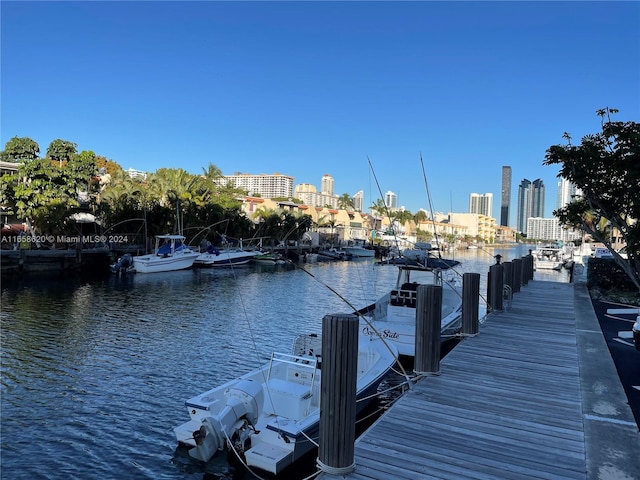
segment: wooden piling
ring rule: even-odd
[[[509,287],[512,291],[513,289],[513,266],[512,262],[504,262],[503,265],[504,285],[510,286]]]
[[[534,270],[533,265],[533,256],[531,254],[522,257],[523,265],[525,269],[525,274],[524,272],[523,278],[525,279],[524,284],[526,285],[531,280],[533,280],[533,274]]]
[[[521,291],[520,290],[522,283],[522,259],[515,259],[512,261],[513,265],[513,280],[512,289],[513,293],[517,293]]]
[[[442,309],[442,285],[421,285],[417,287],[416,308],[416,332],[414,366],[414,371],[418,373],[436,375],[440,374],[440,344]]]
[[[322,366],[319,433],[319,446],[317,464],[322,471],[338,475],[347,474],[355,469],[354,456],[356,408],[356,391],[358,348],[358,316],[351,314],[333,314],[324,316],[322,326]]]
[[[502,298],[504,282],[503,264],[496,264],[491,266],[489,275],[490,285],[489,289],[490,293],[489,302],[492,311],[503,311],[503,296]]]
[[[471,336],[478,334],[479,328],[479,303],[480,277],[480,273],[463,273],[462,305],[462,335]]]

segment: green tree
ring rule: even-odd
[[[71,160],[75,156],[77,152],[77,144],[69,141],[60,139],[56,139],[51,142],[47,148],[46,157],[52,160],[59,162],[59,166],[62,167],[64,162]]]
[[[343,193],[343,194],[339,196],[337,204],[339,209],[347,210],[350,209],[354,209],[354,202],[352,197],[347,193]]]
[[[429,231],[424,231],[420,229],[417,229],[416,235],[417,241],[426,242],[430,242],[433,238],[433,233]]]
[[[414,216],[414,220],[417,224],[419,223],[423,223],[429,220],[428,216],[424,210],[419,210]]]
[[[567,145],[553,145],[547,150],[543,165],[560,165],[560,172],[558,176],[567,179],[583,192],[564,207],[553,212],[563,225],[582,229],[589,234],[597,241],[604,243],[612,253],[615,260],[631,279],[636,287],[640,289],[640,124],[633,122],[613,122],[610,116],[618,111],[609,107],[596,111],[601,118],[601,132],[584,136],[580,145],[572,145],[568,133],[563,136],[570,141]],[[616,228],[627,245],[628,261],[622,258],[612,247],[608,231],[609,227]]]
[[[382,217],[386,215],[387,209],[386,205],[382,199],[378,199],[374,204],[372,204],[370,208],[373,213],[380,217]]]
[[[76,184],[80,188],[84,188],[84,191],[88,191],[91,178],[97,174],[97,159],[96,154],[92,151],[83,151],[78,154],[75,154],[68,162],[66,168],[72,182]]]
[[[19,165],[17,173],[12,175],[14,210],[18,218],[28,220],[43,233],[51,233],[53,223],[59,224],[60,210],[64,205],[67,210],[71,207],[78,205],[75,196],[69,196],[69,190],[64,172],[56,167],[47,159],[36,158],[31,160],[24,160]],[[57,212],[55,222],[50,214],[54,211]]]
[[[10,139],[5,145],[5,149],[0,154],[0,158],[2,161],[15,162],[19,162],[23,160],[33,160],[38,158],[40,151],[39,146],[35,141],[28,137],[17,137],[17,136]]]

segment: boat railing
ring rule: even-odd
[[[319,389],[316,380],[318,370],[319,360],[313,357],[279,353],[273,353],[271,359],[265,385],[268,390],[268,399],[266,405],[266,411],[279,416],[285,416],[294,420],[299,420],[309,413],[314,397],[318,397]],[[277,364],[281,368],[275,368]],[[278,374],[273,373],[276,369]]]
[[[289,366],[278,371],[284,374],[282,380],[284,380],[312,387],[315,381],[316,373],[319,367],[319,362],[317,357],[302,356],[275,352],[272,354],[267,375],[267,381],[272,378],[275,364],[283,364]]]

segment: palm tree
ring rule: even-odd
[[[347,193],[343,193],[338,199],[337,204],[339,209],[345,210],[354,209],[354,202],[352,197]]]
[[[370,208],[373,213],[376,214],[381,217],[386,215],[387,209],[386,205],[382,199],[378,199]]]

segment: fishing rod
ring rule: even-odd
[[[400,247],[399,243],[394,226],[393,222],[391,221],[391,217],[389,209],[386,202],[382,201],[385,209],[385,212],[390,221],[390,226],[395,243],[396,248],[400,254]],[[380,195],[381,200],[384,198],[376,175],[371,162],[367,154],[367,159],[372,173],[377,187]]]
[[[438,255],[441,260],[442,257],[441,251],[440,247],[436,228],[433,208],[432,201],[427,181],[425,169],[422,154],[420,151],[420,158],[425,186],[429,207],[430,208],[435,240],[438,251]]]

